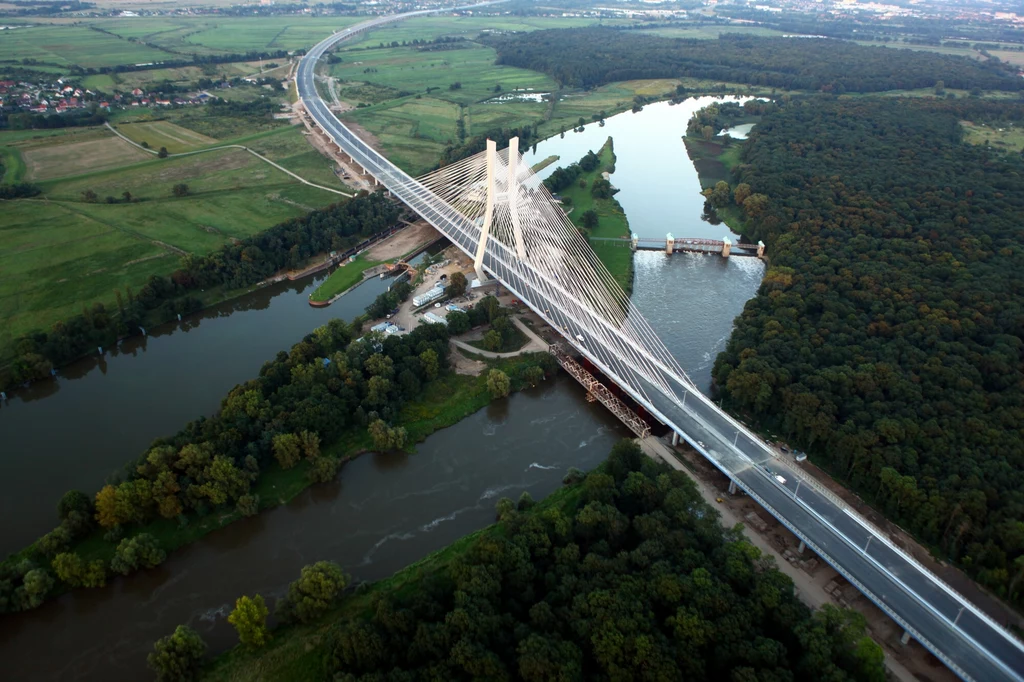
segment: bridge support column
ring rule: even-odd
[[[798,549],[798,554],[803,554],[806,548],[806,543],[802,540],[801,539]]]
[[[631,250],[635,252],[638,247],[638,242],[639,238],[637,234],[633,233],[631,236]]]
[[[731,248],[732,244],[730,239],[727,237],[723,237],[723,244],[721,253],[722,257],[727,258],[730,256]]]
[[[669,232],[666,236],[666,254],[670,256],[673,252],[674,246],[674,236]]]
[[[757,245],[757,257],[763,259],[764,255],[765,245],[763,241],[759,241]]]
[[[737,487],[735,481],[730,479],[728,490],[729,495],[735,495],[737,492]]]
[[[482,263],[486,248],[493,216],[495,194],[496,142],[489,139],[486,142],[486,200],[485,213],[474,261],[474,267],[478,280],[482,283],[486,279],[482,267]]]
[[[514,137],[509,140],[508,155],[508,178],[507,197],[513,231],[513,235],[517,257],[521,261],[526,259],[525,250],[517,206],[519,191],[518,179],[519,143],[519,137]]]
[[[905,630],[900,640],[901,644],[906,645],[908,644],[911,637],[911,634],[907,631]]]
[[[673,431],[671,441],[672,446],[677,446],[679,443],[679,435],[677,432]]]

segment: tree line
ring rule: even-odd
[[[525,492],[517,502],[505,497],[497,503],[498,526],[483,533],[450,561],[411,580],[373,589],[363,608],[345,610],[319,644],[326,678],[352,681],[389,679],[588,680],[633,679],[684,680],[881,682],[886,679],[881,648],[867,636],[863,616],[827,605],[814,613],[796,598],[792,582],[735,529],[725,530],[690,478],[646,457],[634,441],[620,441],[600,468],[586,475],[572,468],[566,478],[567,487],[539,505]],[[289,590],[289,597],[308,571],[326,573],[330,602],[317,609],[317,615],[328,613],[346,580],[338,569],[318,564],[307,568]],[[244,636],[265,632],[263,610],[239,600]],[[202,647],[185,648],[196,671],[201,664]]]
[[[597,168],[600,162],[600,157],[591,150],[578,162],[572,163],[565,167],[558,166],[547,179],[543,180],[545,187],[552,193],[557,193],[574,184],[584,172],[590,172]]]
[[[220,286],[230,289],[244,288],[259,283],[281,270],[298,268],[314,255],[334,250],[343,251],[361,239],[392,227],[401,210],[381,192],[370,194],[363,193],[349,200],[281,223],[266,231],[225,246],[205,256],[187,254],[182,257],[179,269],[167,276],[153,276],[135,293],[129,288],[116,292],[116,311],[98,302],[80,314],[55,324],[49,331],[36,331],[19,340],[16,347],[17,357],[12,367],[12,381],[21,382],[47,377],[53,367],[70,362],[97,347],[111,347],[121,338],[136,333],[140,325],[167,320],[177,314],[186,314],[199,309],[202,303],[194,294],[200,290]]]
[[[960,120],[1020,120],[1019,104],[965,100],[841,100],[821,97],[793,101],[766,115],[744,145],[731,194],[747,216],[747,236],[767,242],[772,262],[756,297],[746,305],[728,345],[715,364],[714,379],[727,404],[751,413],[762,426],[776,429],[939,554],[950,558],[986,587],[1017,605],[1024,604],[1024,341],[1024,253],[1020,240],[1020,217],[1024,208],[1024,164],[1019,154],[1003,154],[964,143]],[[730,186],[712,190],[712,201],[730,201]]]
[[[447,165],[486,150],[486,141],[490,139],[495,141],[498,149],[505,148],[512,137],[519,137],[519,149],[524,152],[537,138],[537,128],[535,123],[534,125],[526,125],[519,128],[495,128],[478,135],[473,136],[457,144],[450,144],[445,147],[437,168]]]
[[[930,87],[940,79],[950,88],[1018,91],[1024,88],[1021,78],[1001,65],[929,52],[862,46],[851,42],[823,39],[764,38],[741,34],[722,35],[716,40],[678,39],[645,36],[641,41],[627,31],[596,27],[572,29],[556,29],[483,37],[483,41],[497,50],[497,63],[547,73],[564,86],[588,88],[622,80],[688,77],[791,89],[843,92],[869,92]]]

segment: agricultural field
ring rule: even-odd
[[[289,124],[285,121],[259,116],[237,116],[221,107],[205,105],[171,109],[135,108],[115,113],[111,118],[116,125],[156,121],[168,121],[210,138],[221,140],[227,140],[274,130]]]
[[[755,26],[702,25],[696,25],[690,26],[680,26],[654,27],[647,29],[640,29],[640,33],[655,35],[668,38],[678,38],[712,40],[717,39],[722,34],[730,34],[737,33],[762,37],[784,36],[784,32],[773,29]]]
[[[293,50],[309,47],[336,30],[361,21],[364,17],[344,16],[321,17],[289,16],[265,17],[176,17],[116,19],[93,21],[89,23],[122,37],[144,41],[174,52],[205,55],[226,54],[270,50]]]
[[[215,144],[217,140],[165,120],[147,122],[125,123],[117,126],[119,132],[138,144],[146,143],[153,149],[159,149],[164,146],[170,154],[185,152]]]
[[[27,58],[62,66],[76,65],[87,68],[109,67],[118,65],[157,62],[178,57],[167,52],[125,40],[82,26],[40,24],[6,31],[0,31],[0,60],[21,60]]]
[[[158,159],[132,147],[101,128],[57,131],[15,131],[0,134],[0,150],[30,151],[44,149],[54,157],[81,155],[81,146],[111,139],[144,156],[127,158],[117,167],[61,179],[39,180],[43,193],[39,198],[6,202],[0,228],[0,319],[6,320],[0,332],[0,359],[9,355],[14,340],[28,331],[47,327],[95,302],[114,303],[114,290],[129,286],[138,289],[151,274],[167,274],[177,267],[180,256],[186,252],[205,254],[227,243],[259,232],[285,220],[341,200],[342,196],[307,186],[241,149],[225,149],[177,158]],[[287,127],[249,137],[244,143],[291,169],[326,185],[342,187],[332,173],[330,162],[312,150],[297,127]],[[146,125],[181,135],[190,132],[162,121]],[[180,182],[189,185],[188,197],[174,197],[172,187]],[[85,202],[84,192],[96,193],[97,202]],[[133,201],[122,201],[126,191]]]
[[[6,202],[5,218],[0,225],[0,316],[5,322],[0,328],[0,357],[7,356],[15,339],[27,332],[43,327],[47,328],[57,321],[81,312],[82,306],[98,301],[113,303],[115,289],[126,285],[138,287],[152,274],[167,274],[177,267],[178,255],[150,240],[128,235],[108,225],[77,213],[57,203],[31,200]]]
[[[393,103],[355,111],[343,117],[360,124],[373,134],[396,164],[414,174],[420,174],[435,165],[446,145],[457,139],[456,123],[459,113],[458,104],[430,97],[419,99],[407,98]]]
[[[95,129],[79,128],[65,128],[41,131],[37,130],[4,131],[0,132],[0,160],[4,167],[3,172],[0,176],[0,182],[11,184],[26,181],[27,168],[21,151],[39,145],[51,143],[54,138],[65,138],[65,141],[82,141],[91,138],[95,133]]]
[[[406,47],[360,50],[344,50],[338,53],[344,62],[332,66],[331,75],[343,81],[368,82],[397,90],[424,94],[427,86],[438,88],[432,95],[455,103],[471,104],[495,95],[495,86],[500,85],[503,91],[529,89],[538,92],[548,92],[556,88],[555,82],[546,75],[523,69],[495,65],[495,53],[493,49],[466,40],[456,49],[440,51],[420,51],[415,47]],[[448,90],[453,83],[461,83],[461,89]]]
[[[443,15],[413,18],[369,33],[363,40],[346,44],[353,48],[375,47],[382,43],[387,44],[418,39],[452,36],[461,36],[470,39],[477,37],[482,31],[498,31],[503,32],[592,26],[599,23],[606,26],[631,25],[636,22],[630,20],[578,18],[517,17],[513,16],[477,17]]]
[[[1024,152],[1024,126],[1016,126],[1011,123],[996,125],[966,121],[960,121],[965,131],[964,139],[968,144],[984,145],[1005,151]]]
[[[74,137],[52,137],[23,142],[15,146],[21,155],[26,167],[25,180],[39,181],[119,167],[147,159],[147,154],[104,129],[92,129],[88,134],[78,135]]]

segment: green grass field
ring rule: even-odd
[[[112,305],[115,289],[139,288],[151,274],[168,274],[176,268],[182,252],[206,254],[233,239],[245,238],[290,218],[341,200],[341,196],[304,185],[242,149],[229,149],[176,158],[130,155],[118,167],[39,182],[44,194],[37,199],[6,202],[0,228],[0,320],[0,363],[9,359],[15,339],[31,330],[48,328],[55,322],[80,312],[82,307],[99,301]],[[244,142],[287,168],[328,185],[342,187],[331,171],[331,163],[310,147],[297,127],[286,127],[248,137]],[[14,131],[0,133],[0,151],[11,173],[19,172],[9,162],[20,157],[20,149],[43,146],[58,157],[61,149],[75,149],[83,140],[112,139],[105,129],[74,128],[55,131]],[[191,195],[183,198],[172,197],[172,187],[179,183],[189,184]],[[107,196],[120,199],[126,190],[137,200],[130,203],[104,203]],[[98,203],[84,203],[82,194],[89,189],[98,195]],[[164,127],[178,137],[189,132],[175,127]]]
[[[364,280],[363,271],[380,263],[367,260],[363,255],[359,255],[353,260],[335,270],[309,297],[312,302],[325,302],[346,291]]]
[[[138,144],[145,142],[153,149],[166,148],[171,154],[194,150],[216,144],[217,140],[187,129],[165,120],[144,122],[124,123],[118,126],[118,131]]]
[[[965,141],[970,144],[981,145],[987,145],[1005,151],[1021,152],[1024,148],[1024,126],[1016,125],[1012,123],[989,124],[966,121],[960,121],[965,131]]]
[[[63,66],[77,65],[88,68],[155,62],[181,58],[167,52],[125,40],[82,26],[55,24],[39,24],[13,30],[0,31],[0,60],[20,60],[28,58]]]

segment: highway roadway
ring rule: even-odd
[[[487,246],[483,267],[567,338],[565,339],[650,412],[671,427],[770,512],[963,679],[979,682],[1024,681],[1024,645],[894,545],[886,536],[789,463],[778,458],[761,439],[720,410],[685,379],[666,367],[656,382],[639,369],[653,362],[641,347],[583,304],[569,301],[558,281],[516,258],[504,244],[492,239]],[[413,210],[437,228],[469,256],[474,256],[480,228],[371,148],[337,120],[316,92],[314,77],[315,64],[325,52],[340,41],[386,23],[437,11],[428,10],[377,18],[337,32],[313,48],[301,62],[297,74],[298,93],[311,119],[345,152]]]

